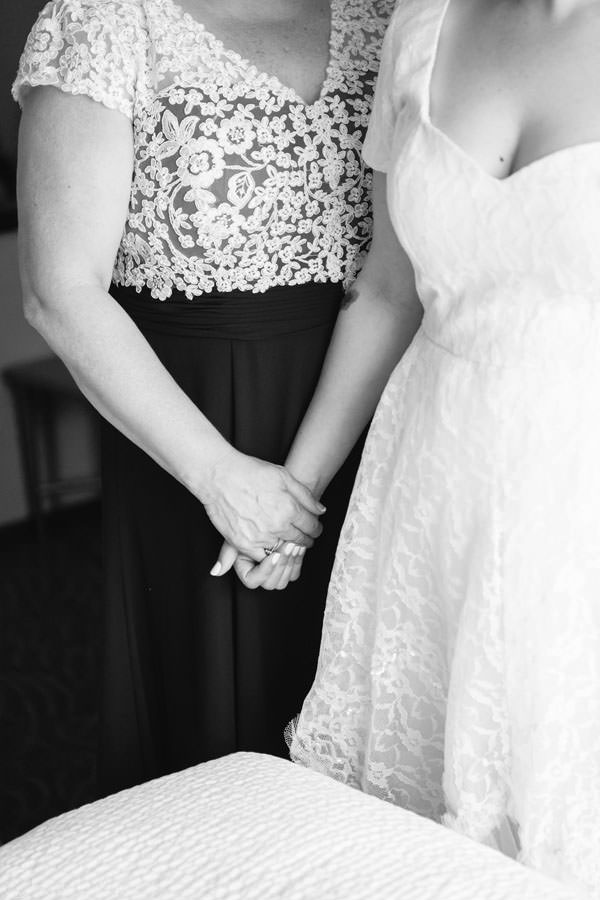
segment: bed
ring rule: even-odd
[[[480,900],[566,900],[575,894],[499,854],[415,815],[351,789],[317,773],[265,755],[238,753],[144,784],[53,819],[0,849],[0,899],[9,900],[276,900]]]

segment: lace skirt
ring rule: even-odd
[[[358,448],[328,490],[325,534],[306,558],[302,578],[284,592],[248,591],[233,574],[217,579],[208,575],[222,542],[195,497],[116,430],[105,424],[103,439],[104,538],[106,561],[106,616],[100,756],[100,793],[108,793],[239,749],[285,755],[283,729],[309,689],[316,665],[328,579],[359,456]],[[317,383],[342,295],[341,285],[311,284],[256,293],[211,294],[193,303],[181,295],[163,303],[129,289],[113,288],[113,294],[137,324],[169,372],[222,434],[243,452],[282,464]]]
[[[438,821],[477,840],[516,854],[520,861],[600,897],[600,439],[599,406],[600,362],[596,353],[586,360],[541,353],[542,362],[497,366],[470,362],[433,343],[421,329],[389,381],[374,418],[341,537],[329,590],[317,676],[291,736],[291,758],[355,787]]]

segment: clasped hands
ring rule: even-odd
[[[249,588],[282,589],[299,578],[306,549],[311,547],[322,532],[319,516],[325,512],[325,508],[304,484],[299,481],[285,468],[234,451],[215,467],[208,494],[203,500],[207,512],[213,524],[225,539],[211,575],[220,576],[233,568],[242,582]]]

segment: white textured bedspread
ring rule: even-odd
[[[573,894],[500,855],[421,818],[313,772],[269,756],[239,753],[174,774],[87,806],[46,823],[0,849],[0,900],[227,900],[387,900],[543,900],[564,900]]]

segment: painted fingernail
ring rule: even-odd
[[[300,547],[300,553],[299,555],[303,557],[305,555],[307,547]]]
[[[210,575],[213,576],[217,576],[221,574],[222,569],[222,565],[218,560],[210,571]]]
[[[320,502],[318,505],[319,510],[321,514],[325,512],[327,508],[322,504]]]
[[[275,567],[279,562],[281,555],[280,553],[275,553],[271,555],[271,562],[273,567]]]
[[[284,551],[285,555],[289,557],[294,551],[294,546],[296,546],[292,543],[287,543]]]
[[[301,546],[297,545],[294,548],[293,553],[294,557],[297,557],[302,549]]]

